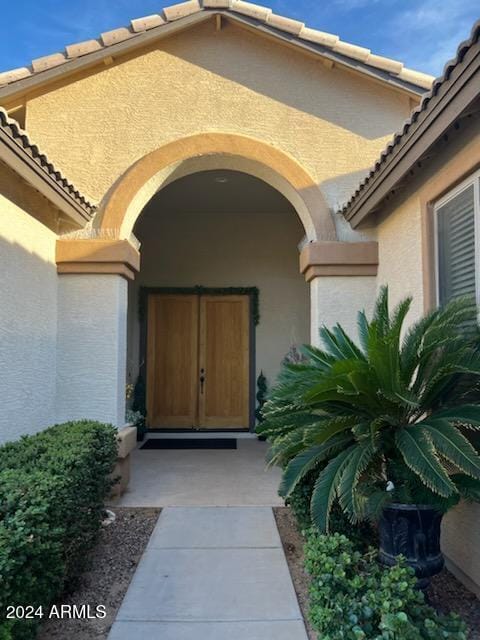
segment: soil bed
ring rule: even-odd
[[[469,630],[468,636],[469,640],[480,640],[480,602],[477,597],[453,576],[448,570],[444,569],[440,574],[434,577],[428,590],[428,597],[431,605],[440,612],[454,612],[461,616],[468,626]]]
[[[444,612],[453,611],[460,615],[465,621],[469,628],[468,640],[480,640],[480,602],[473,593],[468,590],[448,571],[444,570],[432,580],[428,593],[430,604],[438,610]],[[280,535],[301,610],[305,620],[310,640],[317,640],[317,636],[308,622],[308,598],[309,578],[305,571],[303,561],[303,547],[304,541],[297,528],[295,519],[290,509],[286,507],[276,507],[274,511]]]
[[[308,611],[309,603],[308,598],[309,578],[304,568],[303,556],[303,550],[304,540],[297,528],[295,519],[290,509],[286,507],[275,507],[274,512],[276,520],[290,572],[306,627],[309,639],[312,640],[317,640],[317,636],[310,624],[308,618]]]
[[[109,507],[116,515],[116,520],[103,528],[97,545],[91,553],[90,568],[81,578],[75,591],[63,597],[58,604],[77,605],[90,605],[90,609],[94,612],[97,605],[105,605],[106,617],[102,619],[50,619],[43,624],[38,635],[38,640],[102,640],[106,639],[134,572],[160,513],[160,509],[146,508],[129,508]]]

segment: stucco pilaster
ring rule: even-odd
[[[310,282],[311,302],[311,344],[319,346],[319,328],[324,325],[330,328],[338,322],[355,341],[357,337],[357,312],[364,309],[369,316],[376,297],[376,276],[322,276],[313,278]]]
[[[113,424],[118,427],[125,424],[125,400],[127,325],[127,279],[117,274],[64,274],[59,274],[58,297],[57,380],[57,422],[86,418]]]

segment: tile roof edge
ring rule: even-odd
[[[18,122],[9,116],[5,109],[0,106],[0,131],[4,132],[20,152],[25,155],[28,161],[33,161],[43,173],[56,183],[69,199],[74,201],[77,207],[81,209],[87,218],[91,218],[94,214],[96,210],[96,205],[92,203],[48,160],[47,156],[40,151],[38,147],[30,138],[26,131],[23,130]]]
[[[351,210],[361,196],[365,197],[379,172],[393,158],[395,150],[406,137],[410,133],[420,126],[419,117],[432,107],[432,99],[438,95],[440,89],[449,79],[454,69],[461,64],[467,51],[480,40],[480,19],[474,23],[469,37],[458,45],[455,57],[446,63],[442,74],[433,81],[431,90],[424,95],[421,102],[412,112],[402,126],[400,130],[393,135],[391,140],[383,150],[366,176],[359,184],[347,202],[337,209],[337,213],[342,214],[349,220]]]
[[[31,65],[5,71],[0,73],[0,88],[13,87],[17,81],[35,77],[41,72],[67,64],[71,61],[95,52],[105,50],[106,55],[110,46],[133,38],[151,29],[160,29],[164,26],[200,12],[214,13],[220,11],[233,15],[239,14],[294,37],[301,41],[313,42],[353,60],[358,61],[378,71],[382,71],[388,75],[421,89],[430,89],[434,78],[426,74],[404,67],[402,62],[372,53],[369,49],[341,40],[338,36],[307,27],[300,21],[273,13],[270,8],[241,0],[202,0],[188,0],[165,8],[160,13],[132,19],[129,26],[115,29],[100,34],[98,38],[67,45],[64,51],[50,54],[31,61]]]

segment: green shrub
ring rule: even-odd
[[[330,532],[344,534],[352,541],[356,550],[366,550],[369,545],[375,545],[377,538],[377,533],[376,528],[367,522],[358,523],[354,525],[350,522],[347,515],[343,513],[338,504],[334,504],[330,518]],[[286,505],[290,507],[295,517],[299,531],[303,533],[314,527],[312,520],[310,508],[311,499],[318,473],[316,470],[307,474],[299,482],[286,501]]]
[[[43,606],[45,611],[50,604],[72,585],[84,568],[87,554],[95,542],[103,516],[104,500],[112,486],[110,477],[117,455],[116,431],[113,427],[94,422],[81,421],[54,426],[36,435],[28,436],[0,448],[0,610],[2,618],[0,625],[0,639],[5,640],[27,640],[34,637],[37,624],[37,620],[5,620],[6,606]]]
[[[310,502],[316,477],[316,473],[309,473],[300,480],[294,489],[285,501],[286,505],[290,507],[295,517],[299,531],[304,532],[312,527],[312,523],[310,509]]]
[[[423,593],[417,589],[414,571],[401,562],[391,568],[382,567],[376,560],[376,552],[372,550],[364,553],[355,550],[354,545],[346,536],[338,534],[320,535],[312,529],[307,535],[305,550],[305,566],[311,577],[309,618],[323,640],[420,640],[435,639],[466,640],[466,626],[456,614],[440,615],[425,602]]]

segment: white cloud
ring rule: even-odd
[[[414,8],[409,8],[399,12],[390,21],[389,30],[402,33],[402,46],[396,50],[395,55],[406,62],[410,66],[438,76],[442,73],[444,65],[454,57],[459,43],[468,37],[471,27],[476,16],[476,1],[468,0],[459,1],[455,0],[420,0]]]

